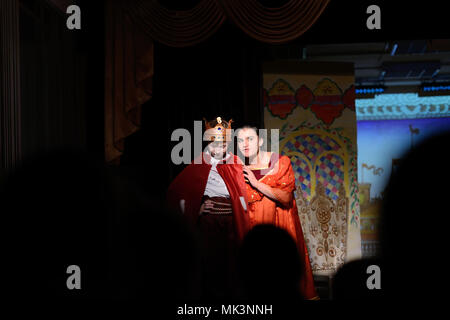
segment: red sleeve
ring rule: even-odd
[[[295,184],[295,176],[291,163],[290,159],[286,156],[281,156],[279,161],[280,165],[278,175],[277,173],[277,178],[276,182],[275,187],[284,191],[291,192],[296,189]]]
[[[286,207],[290,207],[292,204],[293,194],[293,190],[295,190],[295,176],[289,158],[283,155],[279,160],[279,166],[278,171],[275,175],[274,185],[272,185],[272,191],[281,204],[282,204]]]

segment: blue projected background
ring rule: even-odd
[[[358,169],[358,183],[371,183],[370,198],[380,197],[386,186],[392,169],[392,159],[399,159],[411,148],[412,142],[415,146],[426,138],[438,133],[450,130],[450,118],[446,113],[450,111],[450,96],[432,97],[419,97],[415,94],[391,94],[387,95],[379,95],[374,99],[356,99],[357,123]],[[385,110],[388,106],[396,113],[395,118]],[[374,166],[375,168],[371,170],[362,167],[364,162],[369,167]],[[379,168],[383,168],[377,171],[378,175],[373,173]],[[368,118],[377,120],[362,120]]]

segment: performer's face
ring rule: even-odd
[[[228,146],[228,142],[224,141],[225,142],[219,141],[215,141],[217,142],[213,142],[208,145],[208,151],[210,152],[211,156],[217,159],[222,159],[226,154]]]
[[[262,144],[262,140],[258,136],[254,129],[250,128],[244,128],[239,130],[237,134],[238,147],[241,153],[246,157],[251,158],[255,157],[258,153],[260,145]]]

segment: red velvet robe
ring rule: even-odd
[[[201,154],[202,162],[197,164],[199,157],[181,172],[173,181],[169,187],[167,197],[169,208],[181,213],[180,200],[184,199],[184,215],[188,221],[195,225],[198,217],[202,199],[206,186],[209,174],[212,166],[209,161],[210,157],[208,154]],[[217,170],[224,181],[229,193],[232,202],[233,214],[238,239],[241,241],[249,229],[250,225],[247,210],[247,196],[242,163],[237,156],[230,154],[226,162],[217,164]]]

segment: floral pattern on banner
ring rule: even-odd
[[[264,106],[267,106],[272,115],[280,118],[281,119],[286,119],[288,115],[292,113],[297,104],[295,96],[295,90],[290,86],[288,82],[282,79],[278,79],[275,83],[274,81],[272,88],[268,90],[264,89],[263,92],[263,102]]]
[[[298,209],[313,272],[333,272],[345,263],[348,218],[350,220],[350,224],[359,227],[359,210],[354,210],[357,205],[358,186],[356,172],[356,157],[351,140],[343,135],[344,128],[329,128],[319,123],[313,124],[307,120],[295,126],[286,123],[282,126],[280,134],[280,153],[289,156],[296,176],[297,186],[296,196]]]
[[[299,215],[304,233],[313,272],[321,271],[330,272],[334,272],[337,268],[345,263],[347,230],[347,217],[348,203],[343,184],[339,188],[339,194],[336,202],[326,195],[324,187],[321,182],[318,182],[315,195],[311,201],[307,201],[297,189],[297,204],[299,211]]]
[[[331,79],[325,78],[318,82],[315,89],[311,90],[304,84],[295,91],[286,80],[280,78],[273,83],[272,87],[269,90],[263,89],[263,101],[264,107],[267,107],[272,116],[282,119],[286,119],[289,114],[291,114],[295,107],[300,106],[305,109],[310,109],[317,118],[322,121],[325,125],[329,126],[333,123],[335,119],[341,116],[344,109],[348,108],[355,112],[355,89],[353,84],[343,92],[341,88]]]
[[[350,70],[348,75],[333,75],[332,71],[326,76],[328,69],[324,66],[322,74],[267,73],[263,75],[264,87],[263,95],[264,111],[264,123],[266,129],[279,129],[279,153],[289,157],[296,177],[296,195],[297,205],[313,273],[332,275],[348,259],[358,259],[361,255],[360,219],[357,174],[357,151],[354,77]]]

